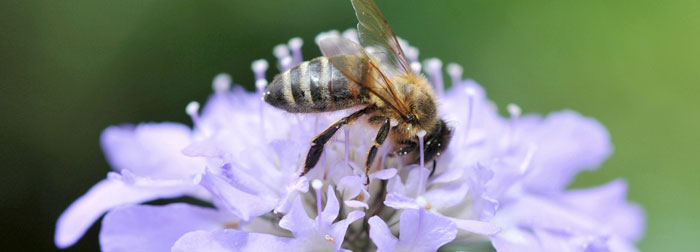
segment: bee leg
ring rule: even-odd
[[[345,125],[350,124],[354,122],[360,117],[375,110],[375,107],[371,106],[357,111],[335,122],[315,137],[311,142],[311,146],[307,155],[305,162],[304,170],[302,172],[299,176],[303,176],[309,172],[317,163],[323,151],[324,146],[332,137],[337,131],[341,127]]]
[[[433,161],[432,169],[428,177],[430,178],[435,173],[436,169],[436,162],[438,161],[434,160]]]
[[[370,181],[369,176],[369,170],[378,150],[378,147],[382,145],[386,138],[389,132],[390,128],[390,120],[385,117],[374,117],[370,120],[375,121],[382,119],[383,121],[382,125],[378,132],[373,145],[369,151],[366,162],[365,172],[366,180],[365,185],[368,185]]]

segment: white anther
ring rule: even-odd
[[[357,30],[353,28],[348,28],[350,29],[345,30],[342,34],[343,37],[350,40],[357,42],[359,41],[358,38]]]
[[[225,73],[221,73],[217,75],[216,75],[212,83],[212,87],[216,94],[217,93],[221,93],[226,92],[230,89],[232,81],[232,77],[229,74]]]
[[[276,58],[281,59],[285,58],[285,57],[289,56],[289,48],[284,44],[279,44],[273,48],[273,54]]]
[[[293,58],[290,56],[286,56],[280,60],[280,66],[284,69],[282,70],[286,70],[291,67],[292,61],[293,63]]]
[[[290,39],[288,43],[289,48],[292,50],[296,50],[302,47],[303,43],[303,41],[302,39],[298,37],[293,37],[295,38]]]
[[[396,119],[392,118],[390,120],[390,127],[394,127],[398,125],[398,121]]]
[[[316,190],[317,190],[321,189],[323,185],[322,181],[318,179],[314,179],[312,182],[312,187]]]
[[[419,54],[419,50],[415,47],[411,46],[409,46],[405,49],[405,53],[408,59],[412,62],[417,62]]]
[[[320,41],[321,41],[327,38],[334,37],[339,37],[340,35],[340,33],[336,30],[329,30],[331,31],[323,32],[319,33],[315,38],[315,40],[314,40],[317,45],[320,45]]]
[[[200,105],[199,103],[195,101],[191,101],[191,102],[187,104],[186,109],[186,113],[190,116],[196,116],[200,107]]]
[[[419,196],[416,198],[416,202],[420,207],[424,207],[428,205],[428,203],[426,199],[421,196]]]
[[[410,63],[410,66],[413,72],[418,73],[420,73],[422,69],[422,67],[421,63],[420,63],[416,61],[417,62],[414,62]]]
[[[424,61],[424,64],[428,72],[429,71],[439,71],[442,66],[442,61],[437,58],[431,58]]]
[[[200,184],[201,181],[203,176],[200,172],[199,174],[196,174],[193,178],[193,183],[196,184]]]
[[[268,69],[269,65],[267,61],[264,59],[259,59],[252,62],[251,67],[252,71],[256,73],[264,72]]]
[[[472,97],[476,96],[476,90],[472,87],[470,86],[465,89],[465,94],[466,92],[467,96]]]
[[[255,83],[256,89],[261,90],[265,89],[268,83],[267,80],[263,79],[258,79],[260,80],[256,80]],[[267,93],[269,94],[269,90]]]
[[[423,137],[428,133],[424,130],[420,130],[415,134],[419,137]]]
[[[520,116],[522,111],[521,112],[521,108],[517,105],[512,103],[507,105],[507,109],[511,116],[511,117],[516,118]]]
[[[461,80],[463,73],[463,68],[459,64],[453,63],[449,63],[447,66],[447,71],[449,75],[452,80],[453,84],[457,84],[462,81]]]

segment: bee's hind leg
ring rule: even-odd
[[[382,145],[386,138],[389,132],[391,124],[389,118],[377,116],[370,119],[370,121],[381,121],[382,123],[380,128],[375,139],[373,146],[369,150],[366,162],[365,171],[366,180],[365,185],[368,185],[370,181],[369,177],[369,173],[371,165],[373,161],[376,156],[378,149],[378,147]]]
[[[364,115],[373,112],[376,108],[373,106],[369,106],[355,112],[337,121],[332,124],[327,128],[316,136],[311,142],[311,146],[306,157],[304,169],[299,176],[303,176],[309,172],[317,163],[323,151],[324,145],[331,139],[338,129],[345,125],[350,124],[354,122],[359,118]]]

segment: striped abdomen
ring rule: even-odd
[[[368,91],[355,82],[350,80],[331,64],[327,57],[319,57],[312,60],[304,62],[276,76],[272,82],[268,85],[264,97],[265,101],[273,106],[295,113],[303,113],[333,111],[364,104],[368,101]],[[359,64],[359,68],[365,67],[364,64]],[[358,69],[361,73],[363,69]]]

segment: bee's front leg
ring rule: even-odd
[[[305,162],[304,170],[302,172],[299,176],[303,176],[311,170],[317,163],[323,151],[324,145],[330,140],[340,127],[355,122],[359,118],[364,115],[372,112],[377,108],[373,106],[369,106],[355,112],[350,115],[339,120],[335,122],[315,137],[311,142],[311,146],[307,155]]]
[[[365,185],[368,185],[370,183],[369,174],[370,168],[378,150],[378,147],[382,145],[386,138],[389,132],[391,124],[389,118],[378,116],[372,118],[369,120],[374,122],[381,121],[382,125],[379,130],[375,139],[373,146],[369,150],[366,162],[365,172],[366,180]]]

